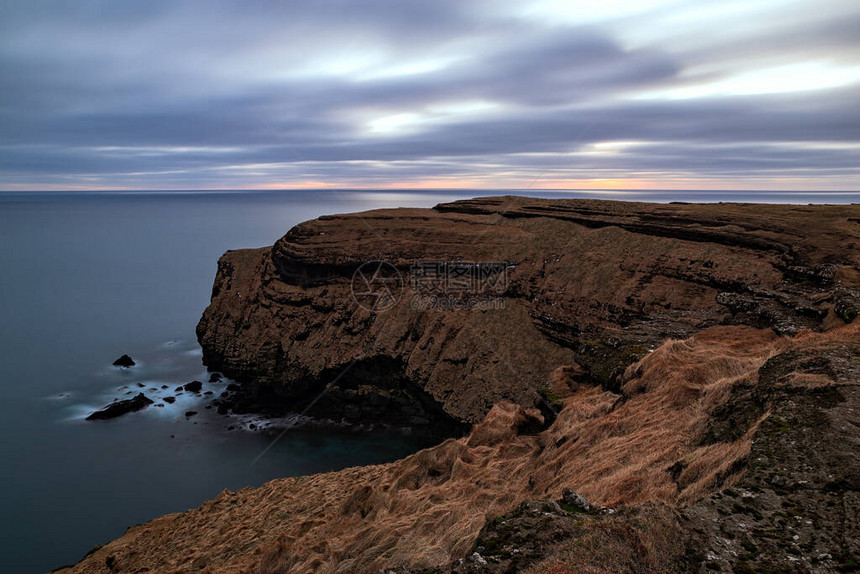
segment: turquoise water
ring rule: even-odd
[[[118,396],[141,389],[150,396],[175,395],[175,386],[206,375],[194,336],[195,324],[207,303],[218,257],[228,249],[269,245],[297,223],[324,214],[397,206],[424,206],[477,195],[475,191],[415,192],[292,192],[76,193],[0,193],[0,423],[2,427],[0,489],[0,572],[39,572],[77,561],[90,547],[121,535],[128,526],[195,506],[226,488],[233,490],[275,478],[393,460],[424,446],[421,439],[391,432],[357,433],[333,428],[307,427],[290,431],[255,463],[272,438],[270,434],[242,430],[251,421],[230,419],[213,414],[200,399],[183,394],[176,403],[103,422],[84,422],[85,415]],[[660,201],[745,201],[860,203],[860,194],[766,194],[713,192],[567,193],[538,192],[532,195],[598,197]],[[110,362],[125,352],[141,363],[127,372],[113,367]],[[226,383],[207,385],[216,395]],[[186,410],[198,410],[198,416],[185,418]]]

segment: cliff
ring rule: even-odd
[[[385,421],[403,424],[478,422],[500,399],[531,407],[540,404],[551,372],[563,364],[608,389],[616,388],[620,372],[668,337],[683,338],[706,327],[722,324],[748,324],[786,334],[842,323],[860,309],[857,291],[860,263],[860,206],[783,206],[739,204],[665,205],[589,200],[556,200],[503,197],[454,202],[431,209],[392,209],[324,217],[296,226],[271,248],[227,252],[219,262],[211,302],[196,330],[207,365],[245,383],[240,408],[306,408],[326,384],[337,381],[310,411],[312,415],[366,422]],[[492,309],[416,309],[415,261],[506,263],[506,286]],[[355,271],[368,260],[384,260],[397,268],[405,284],[394,307],[374,313],[358,305],[351,290]]]

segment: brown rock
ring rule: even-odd
[[[210,303],[197,328],[206,364],[243,383],[248,396],[282,401],[297,410],[312,401],[324,385],[336,379],[343,387],[366,385],[403,388],[419,403],[442,408],[430,416],[477,423],[501,399],[532,407],[555,397],[553,371],[561,365],[577,365],[583,379],[614,387],[624,368],[669,337],[680,338],[717,323],[742,323],[790,334],[821,326],[831,307],[826,294],[839,288],[847,269],[860,268],[859,252],[851,247],[860,241],[860,227],[848,219],[860,215],[860,206],[786,206],[739,204],[658,204],[500,197],[462,201],[426,209],[394,209],[323,217],[296,226],[271,248],[231,251],[221,257]],[[417,260],[510,263],[502,310],[413,310],[414,292],[407,286],[396,306],[375,314],[358,306],[350,291],[354,270],[371,258],[389,261],[408,279],[410,267]],[[331,400],[318,402],[311,414],[341,414]]]

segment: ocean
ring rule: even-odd
[[[389,431],[353,431],[325,425],[293,428],[272,446],[272,433],[249,428],[260,420],[219,416],[207,408],[205,399],[174,390],[195,378],[206,382],[204,390],[217,395],[229,381],[210,384],[195,337],[195,325],[208,301],[219,255],[229,249],[270,245],[295,224],[325,214],[351,212],[383,207],[423,206],[481,195],[515,193],[552,197],[592,197],[646,201],[751,201],[781,203],[860,203],[860,193],[765,192],[529,192],[460,190],[378,192],[326,190],[320,191],[166,192],[0,192],[0,456],[4,463],[0,479],[0,572],[42,572],[79,560],[92,546],[120,536],[126,528],[164,514],[193,508],[223,490],[258,485],[272,478],[301,475],[393,460],[427,446],[425,438]],[[84,421],[86,415],[116,398],[141,391],[164,405],[109,421]],[[112,361],[127,352],[139,365],[127,370],[111,366]],[[177,397],[172,405],[161,402],[165,396]]]

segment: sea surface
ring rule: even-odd
[[[272,445],[273,432],[249,427],[258,420],[220,416],[205,407],[209,399],[174,390],[193,379],[209,380],[195,338],[195,325],[208,301],[218,257],[228,249],[270,245],[296,223],[322,215],[396,206],[431,206],[445,201],[506,192],[464,190],[421,192],[324,191],[168,192],[0,192],[0,519],[0,573],[41,572],[79,560],[87,550],[121,535],[126,528],[166,513],[187,510],[226,490],[258,485],[272,478],[307,474],[397,459],[427,445],[424,438],[391,431],[356,432],[329,426],[298,426]],[[783,203],[860,203],[858,193],[664,192],[519,192],[517,193],[553,197],[588,197],[648,201],[749,201]],[[142,391],[162,405],[110,421],[86,422],[83,417],[114,399]],[[127,352],[139,365],[126,370],[111,366],[112,361]],[[216,397],[229,381],[204,385]],[[159,400],[166,396],[178,397],[172,405]]]

